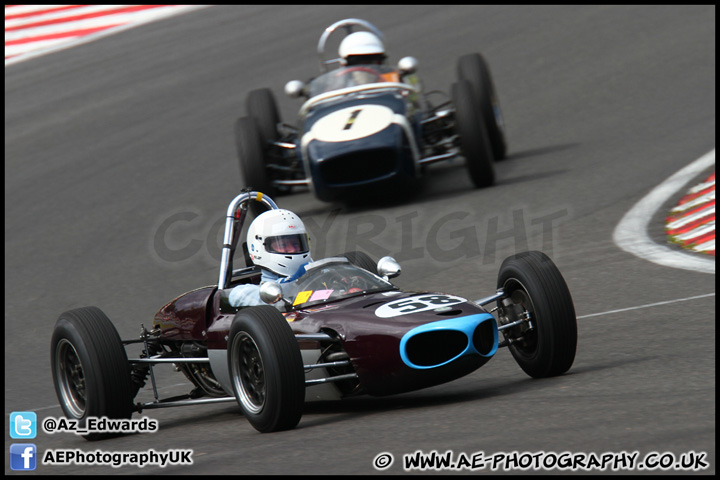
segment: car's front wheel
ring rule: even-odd
[[[80,427],[85,427],[88,417],[107,417],[115,419],[126,419],[132,416],[134,391],[131,384],[130,367],[124,347],[117,331],[106,315],[97,307],[83,307],[65,312],[57,319],[51,342],[51,366],[54,385],[62,410],[67,418],[78,420]],[[98,440],[113,435],[107,434],[89,433],[83,437],[89,440]]]
[[[254,428],[262,433],[291,429],[299,423],[304,403],[305,389],[305,378],[299,346],[294,334],[282,314],[272,306],[257,306],[244,309],[237,313],[232,323],[228,339],[228,365],[233,392],[245,416]]]
[[[459,142],[462,153],[466,160],[466,164],[472,181],[475,186],[481,188],[490,186],[494,183],[495,175],[493,164],[493,155],[485,126],[481,114],[476,107],[475,97],[470,83],[466,80],[462,80],[452,86],[452,99],[455,110],[456,131],[459,136]]]
[[[499,160],[505,157],[507,149],[503,116],[492,78],[489,66],[483,56],[478,53],[472,53],[459,58],[457,66],[458,78],[468,80],[471,84],[485,124],[487,129],[495,160]]]
[[[497,285],[504,290],[506,298],[498,302],[500,325],[523,320],[519,325],[503,330],[504,337],[509,341],[509,348],[513,356],[522,369],[531,377],[540,378],[560,375],[569,370],[574,361],[577,343],[577,322],[572,298],[564,278],[552,260],[540,251],[531,251],[518,254],[505,259],[499,271]]]
[[[266,164],[261,137],[255,122],[251,117],[241,117],[236,121],[235,128],[235,135],[237,151],[241,174],[244,178],[245,186],[269,195],[273,195],[274,191]]]
[[[351,251],[340,255],[346,258],[352,264],[356,266],[366,270],[378,276],[377,267],[377,263],[373,261],[371,257],[365,253],[360,251]]]
[[[254,120],[261,138],[263,151],[266,151],[269,147],[270,142],[274,142],[279,138],[278,125],[280,122],[280,116],[274,96],[271,90],[267,88],[262,88],[250,91],[246,98],[246,108],[248,116]]]

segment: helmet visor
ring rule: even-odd
[[[309,251],[309,244],[307,234],[294,234],[292,235],[288,235],[268,237],[265,239],[264,244],[266,251],[271,253],[286,254],[290,254],[305,253]]]

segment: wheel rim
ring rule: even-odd
[[[243,406],[251,413],[255,414],[260,412],[264,407],[266,395],[266,384],[263,363],[258,347],[250,335],[245,332],[238,332],[233,339],[232,349],[232,369],[231,373],[235,390]]]
[[[82,364],[75,348],[67,339],[62,339],[56,347],[55,366],[56,379],[59,392],[62,398],[64,406],[68,409],[70,414],[76,418],[81,418],[85,414],[87,405],[86,390],[86,381]]]
[[[531,330],[522,330],[522,326],[512,328],[510,337],[513,338],[523,337],[523,340],[512,344],[512,348],[519,354],[528,358],[532,357],[536,354],[538,346],[537,323],[534,306],[530,297],[522,283],[515,279],[510,279],[505,282],[504,289],[507,292],[511,292],[509,297],[514,304],[522,306],[523,309],[529,313],[529,317],[533,327]]]

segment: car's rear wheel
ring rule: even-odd
[[[246,98],[246,108],[248,116],[254,120],[261,138],[263,152],[268,150],[269,144],[279,138],[279,134],[277,126],[280,122],[280,117],[274,95],[270,89],[266,88],[261,88],[249,92]]]
[[[250,117],[241,117],[236,121],[235,130],[236,145],[241,173],[244,178],[245,186],[269,195],[274,195],[274,190],[269,175],[262,144],[262,140],[255,121]]]
[[[245,416],[254,428],[262,433],[291,429],[298,424],[302,415],[305,392],[305,379],[302,360],[298,344],[294,334],[281,313],[271,305],[245,308],[237,313],[231,325],[228,340],[228,366],[234,394]]]
[[[483,56],[478,53],[474,53],[460,57],[457,64],[458,78],[469,81],[473,88],[473,92],[487,129],[495,160],[499,160],[505,157],[507,148],[504,123],[502,113],[489,66]]]
[[[117,331],[106,315],[97,307],[85,307],[64,312],[57,320],[51,340],[51,366],[54,385],[62,410],[67,418],[78,420],[80,427],[84,427],[88,417],[107,417],[115,419],[130,419],[133,409],[134,390],[131,383],[130,367],[124,347]],[[108,434],[91,433],[83,436],[89,440],[97,440],[114,435]]]
[[[574,361],[577,343],[577,322],[572,298],[563,276],[550,258],[538,250],[518,254],[505,259],[500,268],[498,276],[498,287],[503,289],[507,298],[498,302],[500,324],[509,323],[526,317],[530,321],[503,331],[506,340],[510,340],[509,348],[513,356],[522,369],[531,377],[540,378],[560,375],[569,370]]]
[[[368,271],[376,275],[378,274],[377,269],[377,263],[372,260],[370,256],[363,252],[359,251],[353,251],[342,254],[342,256],[348,259],[348,261],[352,264]]]
[[[472,181],[475,186],[481,188],[490,186],[494,183],[495,175],[493,164],[493,155],[487,133],[481,114],[477,109],[471,84],[466,80],[462,80],[452,86],[452,98],[455,109],[455,115],[456,129],[459,136],[461,151],[466,160],[466,164]]]

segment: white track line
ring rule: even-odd
[[[674,303],[687,301],[706,297],[715,296],[715,293],[710,293],[701,295],[666,301],[659,302],[637,306],[613,310],[597,313],[579,316],[576,318],[578,319],[606,315],[621,312],[634,310],[647,308],[661,305],[665,305]]]
[[[620,248],[641,258],[660,265],[713,274],[715,273],[715,260],[677,251],[655,243],[650,239],[647,233],[647,227],[651,219],[658,209],[672,196],[700,173],[715,163],[715,150],[713,150],[677,172],[655,188],[635,205],[621,220],[614,231],[613,240]]]

